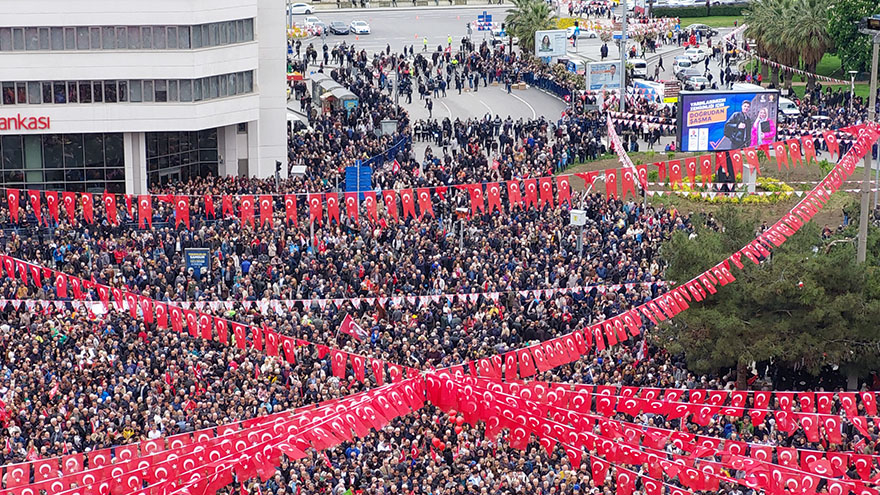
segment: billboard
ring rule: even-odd
[[[680,92],[678,101],[678,137],[681,151],[720,151],[750,147],[756,147],[776,141],[778,103],[779,95],[774,89],[762,91],[743,91],[739,92],[719,91]]]
[[[596,62],[588,64],[586,72],[586,79],[587,88],[592,91],[611,90],[619,91],[621,87],[621,75],[622,73],[620,61],[612,61],[610,62]]]
[[[201,276],[206,275],[210,269],[211,260],[209,248],[187,248],[184,252],[184,256],[185,266],[188,272],[192,268],[192,276],[197,279],[201,279]]]
[[[567,42],[566,30],[540,30],[535,32],[535,56],[540,57],[559,57],[565,55]]]

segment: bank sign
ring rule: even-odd
[[[30,116],[18,114],[14,116],[4,116],[0,115],[0,131],[42,130],[46,130],[50,129],[50,117],[46,116]]]

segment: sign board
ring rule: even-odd
[[[192,275],[197,279],[204,275],[206,275],[210,269],[210,250],[207,248],[187,248],[184,253],[185,266],[188,272],[192,268]]]
[[[680,91],[680,87],[678,81],[664,81],[664,90],[663,99],[664,103],[677,103]]]
[[[599,62],[591,63],[587,65],[586,74],[586,79],[587,89],[592,91],[611,90],[619,91],[621,88],[622,75],[621,62],[619,61]]]
[[[477,16],[477,27],[478,31],[484,31],[491,30],[492,22],[492,15],[487,13],[488,12],[484,10],[482,13]]]
[[[771,144],[776,141],[778,104],[779,92],[774,90],[754,91],[717,91],[683,92],[679,94],[678,109],[677,136],[683,152],[702,151],[722,151],[750,147],[758,147]]]
[[[586,223],[587,215],[585,210],[572,209],[570,212],[570,224],[574,226],[584,226]]]
[[[566,52],[567,39],[566,30],[540,30],[535,32],[535,56],[540,57],[557,57],[564,56]]]

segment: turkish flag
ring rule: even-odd
[[[249,224],[253,227],[255,224],[255,218],[254,200],[253,196],[248,195],[246,196],[241,196],[240,201],[240,215],[243,226]]]
[[[485,213],[485,204],[483,198],[483,193],[482,184],[472,184],[468,186],[467,185],[470,198],[471,206],[471,213],[476,214],[478,209],[481,213]]]
[[[517,367],[517,357],[516,352],[512,351],[504,354],[504,375],[505,381],[510,382],[516,380],[518,368]]]
[[[393,221],[398,221],[398,214],[397,207],[396,194],[394,190],[385,190],[382,192],[387,214],[395,220]]]
[[[584,187],[588,188],[594,184],[596,179],[599,177],[600,171],[590,171],[592,172],[581,173],[577,173],[573,174],[581,178],[584,182]]]
[[[667,169],[666,162],[660,161],[662,162],[654,162],[654,164],[658,170],[658,181],[662,183],[665,182]]]
[[[507,182],[508,197],[508,201],[511,205],[516,206],[522,206],[522,199],[521,194],[520,185],[518,180],[511,180]],[[491,212],[491,205],[490,210]]]
[[[286,194],[285,197],[285,210],[286,218],[288,225],[292,221],[296,227],[298,226],[297,211],[297,202],[295,194]]]
[[[702,186],[705,186],[713,181],[713,175],[711,155],[702,155],[700,158],[700,173]],[[716,155],[716,166],[720,166],[724,163],[724,152],[718,152]]]
[[[418,199],[419,208],[421,216],[420,218],[424,218],[426,215],[430,215],[431,217],[435,217],[433,210],[431,199],[430,189],[426,188],[418,188],[416,192]]]
[[[516,351],[519,358],[520,373],[520,377],[524,379],[534,375],[535,373],[535,367],[532,356],[527,349],[521,349]]]
[[[138,303],[140,307],[145,323],[151,323],[154,321],[153,300],[145,296],[138,296]]]
[[[346,192],[344,195],[344,199],[346,207],[347,216],[351,219],[354,224],[358,224],[358,201],[356,192]]]
[[[59,221],[59,213],[58,192],[54,191],[47,191],[43,193],[46,195],[46,201],[49,212],[52,217],[57,224]]]
[[[14,222],[19,222],[19,196],[20,194],[18,189],[7,188],[6,192],[6,196],[8,200],[8,207],[10,211],[10,214]]]
[[[528,208],[533,206],[537,208],[538,202],[538,188],[536,179],[526,179],[523,181],[525,193],[525,207]]]
[[[29,190],[28,195],[32,209],[37,220],[38,225],[42,223],[41,213],[40,196],[40,192],[36,190]]]
[[[140,195],[138,198],[138,224],[139,228],[145,228],[149,223],[149,228],[152,229],[152,201],[150,195]]]
[[[194,311],[184,309],[183,313],[187,328],[190,336],[195,338],[199,336],[198,319],[198,314]]]
[[[90,224],[94,223],[93,204],[93,197],[91,193],[81,193],[83,212],[85,220]]]
[[[189,199],[187,196],[177,196],[175,199],[175,228],[178,227],[181,221],[182,221],[188,230],[190,228]]]
[[[335,377],[340,378],[345,378],[346,371],[347,355],[345,352],[338,350],[334,349],[331,353],[331,360],[332,372]]]
[[[809,164],[811,160],[816,160],[815,144],[812,135],[807,135],[801,137],[802,145],[803,155],[805,163]]]
[[[105,191],[103,195],[103,201],[105,208],[105,214],[108,220],[111,225],[118,225],[119,223],[118,217],[117,215],[116,198],[115,194],[112,194]]]
[[[757,152],[754,148],[746,148],[743,152],[750,169],[753,173],[760,174],[760,167]]]
[[[669,179],[672,186],[676,187],[680,185],[682,180],[682,173],[680,160],[673,160],[668,162],[669,168]]]
[[[609,463],[597,456],[590,456],[592,479],[597,485],[602,486],[604,485],[609,467]]]
[[[413,195],[412,189],[402,189],[400,192],[401,203],[402,207],[404,220],[410,217],[417,218],[415,207],[415,201]]]
[[[62,192],[62,199],[67,215],[69,221],[73,224],[75,224],[75,218],[76,202],[75,193],[71,192]]]
[[[501,211],[500,194],[500,185],[496,182],[492,182],[487,184],[486,189],[487,198],[489,214],[492,214],[496,210]]]
[[[828,415],[830,416],[823,416],[822,419],[825,430],[826,437],[830,443],[839,445],[842,441],[840,416]]]
[[[263,348],[263,330],[255,326],[250,326],[250,328],[252,339],[252,347],[260,352]]]
[[[67,280],[66,275],[60,272],[55,272],[55,285],[57,297],[63,299],[68,297],[67,290]]]
[[[647,190],[648,185],[647,168],[647,164],[640,164],[636,166],[636,170],[638,181],[638,183],[643,190]]]
[[[240,349],[244,350],[247,348],[246,333],[246,326],[232,322],[233,333],[236,341],[236,346]]]
[[[340,224],[339,206],[338,202],[339,200],[338,193],[326,193],[325,196],[327,205],[328,223],[335,220],[337,224]]]
[[[168,310],[167,305],[161,303],[157,303],[154,305],[155,309],[155,317],[158,329],[166,329],[168,326]]]
[[[837,138],[834,132],[829,130],[822,133],[825,140],[827,149],[831,155],[836,154],[840,159],[840,155],[839,144]]]
[[[617,169],[610,168],[605,171],[606,198],[611,199],[617,199],[618,195],[617,184]]]
[[[860,392],[861,401],[866,411],[868,416],[877,416],[877,409],[875,393],[871,391]]]
[[[728,152],[731,164],[732,162],[734,176],[738,176],[742,174],[743,168],[743,158],[742,154],[740,150],[732,150]]]
[[[224,195],[221,199],[221,213],[224,218],[234,216],[234,212],[232,200],[232,196]]]
[[[540,192],[539,201],[539,208],[543,209],[545,205],[549,205],[553,209],[552,179],[548,177],[543,177],[539,179]]]
[[[636,474],[630,471],[622,469],[617,469],[617,483],[615,493],[621,495],[630,495],[633,493]]]
[[[169,306],[169,314],[170,312],[172,331],[179,333],[183,331],[183,310],[176,306]]]
[[[371,219],[374,223],[378,221],[377,204],[377,199],[376,194],[373,190],[368,192],[363,192],[364,198],[364,207],[367,213],[367,217]]]
[[[267,222],[271,228],[272,227],[273,205],[273,200],[272,196],[268,195],[261,195],[259,199],[260,223],[260,227],[264,227]]]
[[[198,323],[199,333],[203,339],[207,340],[211,340],[213,335],[212,330],[212,317],[209,315],[201,312],[198,316]]]
[[[790,139],[785,143],[788,147],[790,155],[792,167],[797,168],[798,164],[803,165],[800,145],[800,141],[797,139]]]
[[[778,170],[782,170],[784,164],[786,169],[789,168],[788,161],[787,150],[786,146],[784,142],[779,141],[772,144],[777,164]]]
[[[626,168],[621,171],[622,178],[621,187],[621,198],[625,199],[628,191],[633,197],[636,197],[635,178],[632,169]]]
[[[370,364],[371,368],[373,371],[377,386],[382,386],[384,383],[384,369],[383,362],[379,360],[375,359],[371,359]]]
[[[561,207],[564,201],[569,207],[571,207],[571,192],[569,176],[565,175],[561,175],[557,177],[557,193],[558,203]]]
[[[204,205],[206,213],[206,218],[210,217],[211,218],[216,218],[216,212],[215,207],[213,201],[213,196],[209,194],[204,196]]]
[[[227,322],[224,318],[214,317],[214,325],[217,332],[219,342],[226,344],[228,340],[228,329]]]
[[[685,167],[689,182],[691,187],[694,187],[696,183],[696,177],[697,167],[696,158],[691,157],[685,159]]]

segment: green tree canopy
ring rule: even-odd
[[[518,38],[520,46],[525,53],[534,53],[534,43],[535,33],[540,30],[554,29],[556,17],[547,2],[540,0],[513,0],[514,8],[508,10],[508,15],[506,19],[507,31],[513,36]]]
[[[870,37],[858,32],[857,23],[864,17],[880,13],[880,7],[876,0],[834,0],[829,10],[827,31],[833,41],[835,53],[840,59],[845,70],[856,70],[862,72],[867,71],[870,63],[871,45]]]
[[[785,366],[799,365],[815,375],[826,365],[840,365],[844,370],[862,373],[875,367],[880,341],[880,328],[876,323],[880,317],[880,279],[875,259],[869,260],[868,268],[855,264],[855,244],[845,240],[828,245],[820,240],[818,227],[808,223],[761,265],[755,265],[743,257],[744,271],[734,270],[737,282],[718,288],[718,293],[703,302],[695,302],[672,323],[659,328],[658,335],[670,352],[683,352],[691,370],[702,373],[727,367],[736,368],[740,387],[744,384],[750,362],[771,360]],[[662,247],[662,254],[668,263],[667,278],[679,282],[689,280],[754,239],[757,218],[730,207],[721,210],[717,216],[723,232],[697,225],[695,238],[690,239],[686,233],[677,233]],[[872,247],[880,249],[880,234],[873,232]]]

